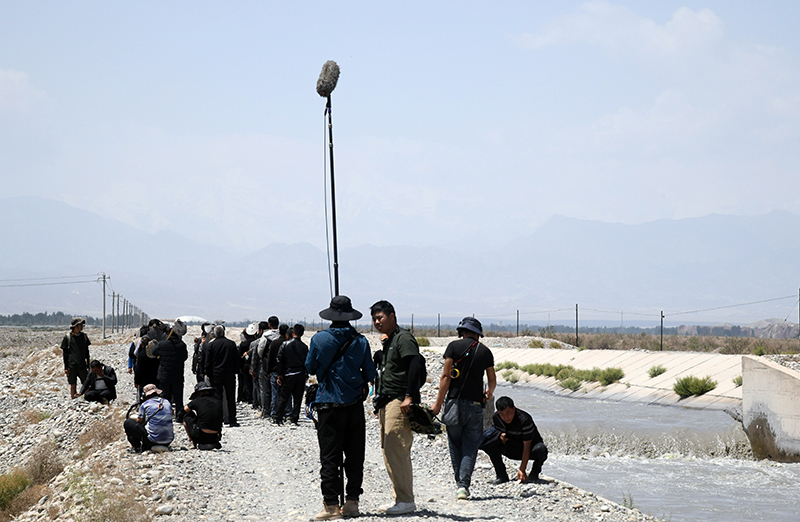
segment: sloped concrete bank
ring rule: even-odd
[[[755,456],[760,459],[768,459],[783,462],[800,462],[800,403],[797,399],[800,394],[800,372],[791,369],[761,357],[743,356],[743,424]]]
[[[632,350],[592,350],[502,347],[497,345],[503,342],[488,338],[483,342],[492,349],[496,364],[507,361],[516,363],[520,366],[535,364],[569,365],[579,369],[620,367],[625,375],[619,382],[606,386],[596,383],[584,383],[576,392],[563,388],[554,377],[534,376],[515,369],[508,375],[512,381],[529,383],[537,388],[549,390],[559,394],[608,400],[642,402],[650,404],[674,405],[700,409],[738,409],[742,403],[742,388],[734,383],[734,379],[742,374],[742,356],[684,352],[655,352]],[[717,382],[716,388],[704,395],[682,399],[674,392],[673,387],[677,379],[685,376],[710,377]],[[667,370],[662,374],[651,378],[648,372],[654,366],[662,366]],[[498,371],[498,379],[503,380],[504,371]],[[443,351],[442,347],[432,347],[438,351]]]

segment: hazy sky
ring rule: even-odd
[[[553,215],[629,223],[721,213],[750,215],[781,208],[800,214],[799,154],[800,50],[799,2],[406,2],[320,3],[98,2],[0,2],[0,163],[4,196],[35,195],[64,201],[152,232],[165,227],[200,241],[252,252],[273,241],[306,241],[324,247],[324,101],[314,89],[323,62],[337,60],[342,74],[332,97],[340,244],[440,244],[460,240],[510,239],[530,232]]]

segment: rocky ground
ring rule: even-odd
[[[275,426],[257,417],[249,406],[240,405],[240,428],[225,428],[221,450],[206,452],[191,449],[185,432],[176,425],[176,438],[169,453],[130,454],[121,426],[127,408],[134,398],[132,378],[125,370],[130,337],[116,336],[103,345],[99,329],[89,329],[92,356],[117,368],[119,399],[109,406],[91,405],[80,399],[70,400],[58,344],[64,331],[1,329],[0,334],[0,426],[0,473],[9,474],[16,467],[26,469],[35,482],[17,501],[29,503],[16,520],[142,520],[154,517],[176,520],[310,520],[321,507],[316,433],[310,421],[301,421],[300,427]],[[413,456],[418,512],[401,518],[409,520],[609,521],[657,520],[650,516],[614,503],[546,475],[539,483],[489,485],[494,476],[489,459],[480,452],[469,501],[456,501],[445,435],[429,438],[415,434]],[[360,504],[364,520],[387,519],[377,508],[391,500],[391,488],[380,451],[377,419],[368,415],[364,491]],[[423,388],[427,403],[433,403],[442,360],[430,351],[427,356],[430,383]],[[493,340],[489,343],[528,343],[522,338]],[[374,350],[378,347],[377,335],[369,335]],[[190,329],[187,342],[198,332]]]

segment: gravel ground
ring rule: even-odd
[[[16,520],[140,520],[156,517],[177,520],[310,520],[321,508],[317,435],[310,421],[302,420],[299,427],[275,426],[259,418],[249,406],[239,404],[240,428],[225,428],[221,450],[208,452],[193,450],[183,429],[176,424],[176,438],[169,453],[130,454],[120,423],[133,397],[132,376],[125,371],[129,338],[118,336],[101,346],[98,329],[87,330],[93,341],[91,356],[117,368],[119,399],[109,406],[91,405],[80,399],[70,400],[58,345],[64,331],[0,330],[0,383],[3,398],[0,402],[0,469],[4,474],[13,466],[42,461],[42,455],[67,465],[61,473],[34,492],[33,506]],[[408,520],[476,521],[485,520],[533,521],[619,521],[658,520],[545,475],[537,484],[489,485],[495,474],[486,455],[479,453],[470,500],[457,502],[445,435],[431,439],[416,434],[412,454],[418,512],[400,518]],[[377,507],[391,501],[391,489],[379,446],[377,418],[368,414],[364,491],[360,505],[364,520],[386,519]],[[441,358],[427,352],[429,380],[437,383],[441,370]],[[432,404],[437,385],[430,383],[423,388],[426,403]],[[487,339],[487,344],[529,342],[521,339]],[[197,332],[194,327],[184,339],[190,341]],[[377,348],[377,335],[371,334],[370,340]],[[432,344],[445,343],[447,339],[434,339]]]

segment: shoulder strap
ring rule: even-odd
[[[350,338],[350,339],[341,346],[332,360],[329,366],[320,377],[318,373],[320,383],[326,377],[333,366],[344,354],[350,346],[355,339],[360,335],[354,328]]]
[[[481,343],[479,341],[475,341],[467,350],[461,360],[468,355],[468,352],[474,350],[470,358],[470,362],[461,382],[461,386],[458,388],[458,392],[449,398],[455,399],[459,397],[462,390],[466,383],[466,379],[471,369],[477,353]]]

